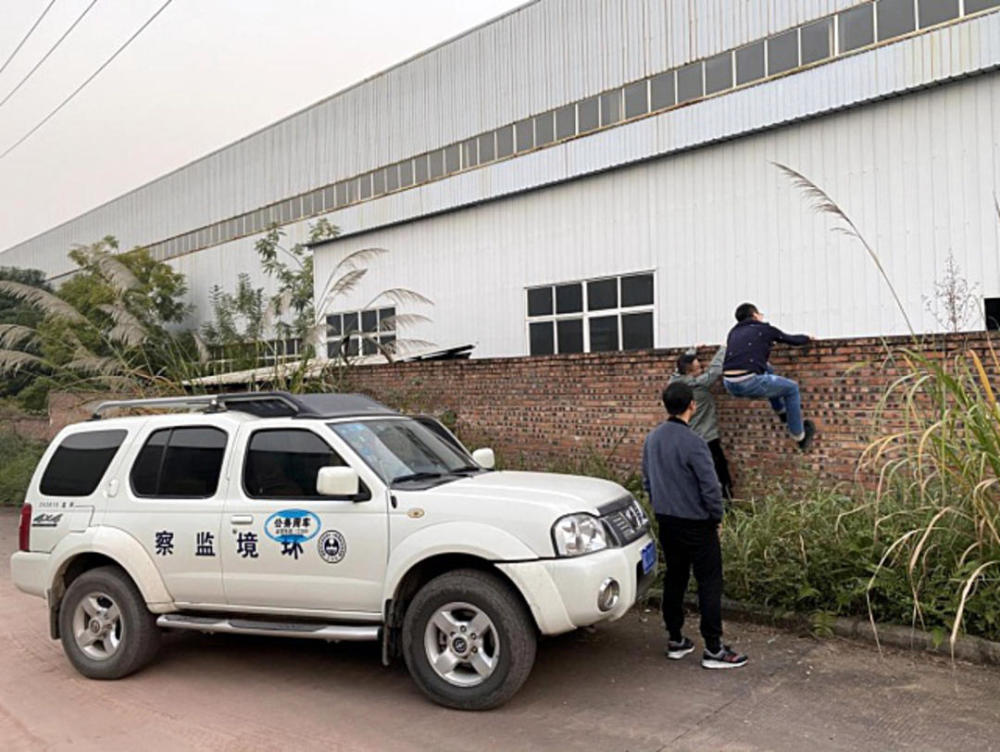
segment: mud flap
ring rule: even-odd
[[[52,590],[48,590],[46,595],[49,609],[49,619],[50,635],[51,639],[56,640],[60,639],[59,624],[59,613],[60,603],[53,595]]]
[[[400,627],[396,625],[401,623],[401,614],[396,613],[396,601],[386,601],[384,622],[380,632],[380,637],[382,645],[382,662],[384,666],[389,667],[395,658],[401,655]]]

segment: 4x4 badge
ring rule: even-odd
[[[327,530],[319,538],[317,547],[319,554],[324,561],[332,564],[340,562],[346,554],[346,542],[343,536],[339,531],[333,530]]]
[[[32,521],[32,527],[57,527],[63,515],[62,513],[53,514],[47,513],[43,513],[34,517]]]

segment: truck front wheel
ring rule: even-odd
[[[528,678],[535,659],[537,638],[533,621],[522,603],[503,581],[489,573],[471,569],[454,571],[439,576],[427,583],[417,594],[407,609],[403,626],[403,653],[410,673],[421,690],[433,701],[448,707],[465,710],[483,710],[497,707],[511,698]]]

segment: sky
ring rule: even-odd
[[[137,39],[50,121],[0,162],[0,251],[34,236],[462,32],[524,3],[518,0],[174,0]],[[0,76],[0,101],[4,100],[93,1],[94,5],[54,52],[0,108],[0,154],[43,119],[140,27],[166,0],[57,0]],[[0,0],[0,67],[10,55],[51,0]]]

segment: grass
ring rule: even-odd
[[[965,591],[971,575],[982,569],[982,560],[968,555],[962,560],[972,528],[955,525],[939,534],[932,544],[917,548],[924,533],[939,531],[939,509],[919,503],[904,493],[851,497],[816,487],[799,494],[776,493],[759,499],[737,502],[727,516],[722,532],[727,596],[782,611],[868,617],[873,623],[897,623],[930,631],[939,642],[962,632],[1000,641],[1000,588],[995,581],[978,576],[972,589]],[[913,564],[914,552],[924,554]]]

